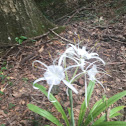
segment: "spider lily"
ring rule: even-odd
[[[71,82],[77,77],[83,74],[84,74],[85,82],[85,97],[86,107],[87,105],[87,79],[86,75],[88,74],[89,77],[88,80],[95,81],[100,84],[103,88],[104,90],[104,87],[101,82],[97,80],[95,76],[96,76],[97,72],[98,74],[99,72],[96,67],[96,65],[94,65],[96,62],[101,61],[105,66],[105,62],[101,59],[97,53],[90,52],[86,51],[86,46],[84,46],[81,48],[80,49],[79,44],[77,45],[70,44],[67,46],[69,46],[60,58],[61,59],[59,59],[61,63],[63,59],[63,62],[65,58],[68,58],[73,60],[78,64],[71,66],[70,66],[66,68],[67,70],[74,67],[80,67],[82,71],[82,72],[73,77],[73,79],[69,82]],[[97,59],[93,62],[90,62],[86,60],[90,60],[91,59]],[[91,68],[89,67],[94,66]],[[88,65],[87,67],[85,66]]]
[[[99,83],[103,88],[105,92],[105,89],[101,82],[96,78],[96,74],[101,73],[105,74],[111,77],[110,75],[103,71],[98,71],[97,67],[98,68],[96,65],[93,65],[92,68],[87,71],[87,73],[89,77],[88,79],[92,81],[97,81],[95,82]],[[104,69],[100,68],[98,69],[102,69],[102,70]],[[100,76],[100,78],[101,78],[101,77]]]
[[[80,66],[81,69],[84,70],[84,67],[86,63],[90,63],[89,64],[91,63],[86,60],[95,59],[98,61],[101,61],[105,66],[105,62],[101,59],[97,53],[92,53],[94,52],[88,53],[90,52],[86,51],[86,46],[84,46],[81,48],[79,47],[79,43],[78,45],[68,44],[68,46],[66,50],[61,56],[59,60],[59,64],[61,64],[63,60],[67,58],[71,59],[77,63],[77,66]],[[76,68],[76,65],[75,66]]]
[[[47,71],[44,73],[44,77],[42,77],[38,79],[33,82],[33,86],[35,89],[39,89],[38,88],[34,86],[34,84],[44,80],[46,80],[48,85],[49,85],[48,96],[48,100],[49,98],[49,96],[52,89],[54,85],[59,85],[61,82],[62,81],[66,86],[72,90],[77,94],[78,92],[71,83],[65,80],[65,75],[63,67],[59,65],[52,65],[48,66],[42,62],[38,61],[40,60],[35,60],[32,65],[34,66],[34,63],[38,62],[39,63],[45,67],[45,68],[38,67]],[[56,101],[52,101],[50,102],[54,102]]]

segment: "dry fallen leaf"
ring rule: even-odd
[[[4,115],[2,116],[6,117],[6,115],[3,110],[0,110],[0,115]]]
[[[44,49],[44,45],[43,47],[42,45],[38,52],[41,53],[42,53]]]

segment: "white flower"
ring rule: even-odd
[[[44,73],[44,77],[38,79],[33,82],[33,86],[35,89],[39,89],[38,88],[34,86],[34,84],[40,82],[38,81],[46,80],[48,85],[50,86],[48,92],[48,100],[49,98],[49,97],[51,90],[53,87],[53,85],[59,85],[61,82],[62,80],[63,82],[66,86],[72,90],[77,94],[78,92],[73,86],[72,84],[65,80],[65,75],[63,67],[58,65],[52,65],[48,66],[45,64],[37,60],[33,62],[33,67],[34,65],[34,63],[37,62],[46,67],[46,69],[43,69],[47,71]],[[54,102],[53,100],[52,102]]]
[[[86,46],[83,46],[81,49],[78,45],[78,47],[71,44],[69,44],[72,48],[73,46],[73,48],[77,54],[76,56],[80,58],[82,58],[86,60],[93,59],[94,59],[94,58],[99,60],[100,61],[104,64],[106,63],[101,59],[97,53],[91,53],[93,52],[89,53],[90,52],[86,51]]]
[[[63,60],[64,62],[64,59],[68,58],[76,62],[77,66],[75,64],[74,67],[80,66],[79,67],[82,69],[80,70],[84,70],[84,67],[87,62],[89,64],[92,63],[87,60],[93,59],[97,59],[97,62],[100,61],[105,65],[105,62],[101,59],[97,53],[92,53],[94,52],[88,53],[90,52],[86,51],[86,46],[84,46],[81,48],[79,47],[79,43],[78,45],[68,44],[68,46],[66,50],[61,56],[59,60],[59,64],[60,66]]]
[[[92,68],[87,71],[89,78],[89,80],[94,81],[95,81],[100,84],[103,88],[104,90],[104,87],[101,82],[97,80],[95,76],[96,76],[97,73],[101,73],[97,70],[97,66],[95,65],[93,65]]]

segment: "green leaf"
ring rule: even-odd
[[[7,70],[7,68],[6,67],[2,67],[1,70]]]
[[[103,100],[101,98],[100,100],[96,102],[90,111],[91,114],[102,102],[103,104]]]
[[[16,105],[12,103],[9,103],[8,108],[11,109]]]
[[[71,109],[69,108],[67,108],[70,119],[71,119]]]
[[[0,77],[2,80],[6,78],[6,75],[0,75]]]
[[[62,125],[56,117],[55,117],[47,111],[40,108],[32,104],[29,104],[27,105],[30,110],[44,117],[49,120],[53,123],[57,125],[58,126],[62,126]]]
[[[0,126],[5,126],[5,124],[1,124]]]
[[[117,113],[114,114],[110,117],[112,118],[118,116],[122,116],[123,114],[117,112]]]
[[[51,101],[55,101],[57,102],[52,102],[52,103],[58,111],[59,112],[61,113],[62,117],[64,120],[66,124],[66,126],[70,126],[68,119],[61,105],[54,96],[50,93],[50,99]],[[44,96],[48,96],[48,92],[47,92],[45,87],[41,85],[37,84],[33,85],[40,89],[40,91],[44,94],[46,95]]]
[[[116,116],[121,115],[120,113],[116,113],[119,111],[125,107],[126,106],[119,106],[117,107],[116,107],[111,110],[110,111],[109,118],[112,118]],[[99,119],[94,122],[94,125],[98,124],[106,120],[106,114],[104,114],[104,115],[99,118]]]
[[[0,90],[0,94],[3,95],[5,93],[1,91]]]
[[[19,39],[18,42],[20,44],[22,44],[23,40],[21,39]]]
[[[20,39],[25,40],[28,38],[24,36],[20,36]]]
[[[87,107],[86,106],[85,100],[84,100],[81,106],[79,117],[78,124],[78,126],[81,126],[82,123],[84,118]],[[87,104],[88,106],[92,93],[94,88],[95,82],[90,81],[90,82],[87,88]]]
[[[17,38],[16,36],[15,41],[17,41],[18,43],[19,39],[18,36]]]
[[[110,118],[115,117],[117,112],[123,109],[124,109],[125,106],[120,106],[113,108],[110,112]],[[117,115],[118,115],[118,114],[117,113]]]
[[[126,122],[120,121],[112,121],[110,122],[103,122],[99,124],[95,125],[92,126],[126,126]]]
[[[94,119],[102,112],[107,108],[118,100],[122,98],[122,97],[126,95],[126,91],[124,91],[122,92],[117,94],[113,96],[106,101],[104,102],[96,108],[93,112],[89,114],[87,118],[83,124],[83,125],[87,125],[93,121],[93,119]]]

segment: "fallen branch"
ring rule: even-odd
[[[50,32],[50,31],[47,32],[39,36],[34,37],[30,38],[27,40],[23,41],[22,45],[23,44],[34,40],[39,40],[39,39],[47,36]],[[50,30],[55,30],[59,28],[57,27],[53,28]]]
[[[73,44],[73,42],[61,36],[55,32],[51,29],[49,29],[52,33],[61,39],[65,41]]]
[[[108,37],[110,40],[120,43],[126,44],[126,40],[125,42],[114,39],[110,37]]]
[[[76,12],[72,14],[67,20],[64,25],[65,25],[78,13],[83,10],[95,10],[92,8],[86,8],[85,6],[81,8],[80,8],[75,11]]]

